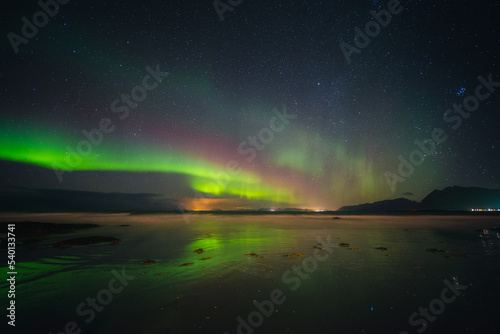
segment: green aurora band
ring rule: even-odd
[[[291,190],[283,187],[276,187],[272,186],[253,173],[241,170],[232,174],[226,182],[221,185],[221,181],[212,177],[225,168],[222,166],[180,153],[169,149],[147,145],[124,145],[107,138],[97,147],[92,147],[88,150],[88,145],[81,145],[80,153],[86,154],[78,154],[78,145],[82,140],[78,141],[75,135],[64,132],[55,133],[40,124],[39,126],[24,126],[22,131],[12,127],[8,128],[3,126],[0,142],[0,159],[31,164],[55,170],[56,174],[62,174],[67,171],[91,171],[160,172],[182,174],[188,176],[190,186],[195,190],[217,196],[236,196],[241,198],[265,200],[287,203],[297,203],[297,199],[292,201]],[[66,143],[78,143],[71,146]]]

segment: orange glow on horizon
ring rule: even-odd
[[[182,201],[187,210],[194,211],[205,211],[222,210],[226,211],[239,210],[257,210],[261,208],[270,208],[271,211],[276,211],[288,208],[292,208],[289,204],[283,203],[277,204],[275,203],[250,201],[246,199],[234,198],[224,198],[220,199],[214,198],[184,198]],[[294,209],[299,209],[306,210],[310,212],[315,212],[332,211],[334,210],[328,208],[311,206],[312,207],[293,206]]]

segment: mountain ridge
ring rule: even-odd
[[[420,202],[414,201],[404,198],[391,199],[356,205],[344,206],[335,211],[346,212],[397,212],[420,211],[470,211],[473,209],[500,209],[500,189],[494,189],[474,187],[450,186],[441,190],[437,189],[432,191]]]

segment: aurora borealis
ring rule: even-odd
[[[3,41],[0,80],[0,167],[2,171],[1,198],[32,191],[64,191],[136,194],[154,194],[159,209],[170,209],[181,203],[191,209],[238,209],[283,208],[336,209],[341,206],[401,197],[418,200],[434,189],[454,185],[500,188],[498,131],[500,96],[499,88],[470,115],[456,131],[442,119],[447,110],[474,92],[480,76],[500,82],[498,5],[496,1],[439,3],[424,1],[401,1],[402,10],[361,53],[354,53],[348,65],[339,43],[353,43],[356,32],[372,19],[369,12],[385,10],[388,1],[244,1],[220,19],[211,1],[175,1],[163,2],[92,2],[70,1],[59,7],[58,13],[15,53],[7,36],[10,31],[21,35],[24,15],[29,19],[41,8],[33,0],[8,3],[2,14]],[[383,173],[397,171],[400,156],[406,157],[417,148],[414,142],[430,139],[434,128],[443,128],[449,136],[393,193]],[[166,74],[160,79],[152,71],[159,68]]]

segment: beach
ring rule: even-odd
[[[17,247],[16,329],[27,332],[66,333],[312,333],[416,333],[422,329],[430,333],[474,333],[498,328],[496,322],[498,292],[495,284],[500,270],[498,266],[500,238],[494,228],[500,226],[500,218],[441,215],[388,215],[340,216],[336,219],[329,215],[193,215],[188,223],[178,215],[82,214],[61,214],[57,215],[26,215],[4,216],[1,220],[26,220],[57,223],[93,223],[101,226],[68,233],[46,235],[38,241],[20,242]],[[114,237],[120,242],[102,242],[58,248],[53,245],[65,240],[92,236]],[[2,281],[1,294],[7,293],[7,285]],[[430,310],[421,314],[420,308]]]

